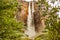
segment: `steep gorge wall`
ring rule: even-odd
[[[27,22],[28,10],[28,2],[22,1],[20,1],[21,6],[18,6],[18,9],[16,15],[17,21],[21,21],[25,23],[25,26]]]
[[[33,18],[34,22],[35,28],[36,33],[42,32],[40,31],[45,28],[44,20],[46,19],[42,19],[44,18],[40,15],[42,15],[42,11],[39,7],[37,2],[34,3],[35,12],[33,14],[34,20]],[[18,7],[17,17],[17,20],[22,20],[25,24],[27,27],[27,23],[28,11],[28,2],[22,1],[19,2],[23,5],[21,5],[21,12]]]

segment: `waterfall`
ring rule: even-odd
[[[34,5],[32,1],[32,6],[31,6],[31,2],[29,2],[29,7],[28,7],[28,19],[27,19],[27,25],[28,27],[27,27],[27,30],[25,31],[25,34],[27,34],[30,38],[34,37],[36,35],[36,32],[35,32],[34,22],[33,22],[33,12],[34,12]],[[32,8],[31,8],[32,7]]]

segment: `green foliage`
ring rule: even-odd
[[[50,15],[46,21],[46,26],[48,27],[46,27],[48,30],[48,34],[49,38],[48,36],[49,40],[59,40],[60,38],[58,36],[60,35],[59,32],[59,28],[60,28],[59,24],[60,24],[58,20],[59,20],[57,14],[55,13],[59,11],[55,8],[52,8],[52,12],[51,10]]]
[[[23,31],[24,33],[23,29],[24,31],[23,27],[24,29],[24,24],[21,22],[17,22],[16,19],[14,19],[16,8],[17,10],[17,4],[18,6],[17,0],[0,0],[0,40],[21,40],[21,37],[24,36]]]
[[[60,40],[60,19],[58,17],[57,13],[59,10],[59,8],[56,8],[52,7],[49,5],[48,4],[46,1],[40,0],[39,1],[39,3],[38,4],[40,9],[42,8],[40,7],[44,4],[46,8],[45,11],[42,11],[42,16],[45,17],[47,15],[49,15],[45,22],[46,26],[46,28],[42,33],[42,34],[37,37],[36,40]],[[49,10],[49,8],[50,8],[50,9]],[[43,8],[43,10],[44,10],[44,9]]]
[[[17,22],[15,18],[14,18],[17,7],[17,5],[19,5],[20,8],[21,4],[18,4],[17,1],[18,0],[0,0],[0,40],[30,40],[29,37],[28,39],[24,33],[24,24],[21,22]],[[50,16],[46,19],[45,23],[46,21],[46,28],[44,32],[43,33],[45,34],[40,35],[36,38],[34,39],[37,40],[60,40],[60,20],[58,19],[58,15],[55,13],[58,12],[58,8],[53,8],[49,5],[48,4],[46,1],[47,0],[39,0],[38,3],[39,8],[41,9],[42,4],[44,4],[45,8],[43,12],[42,11],[42,16],[44,16],[48,15]],[[52,9],[49,9],[50,8]]]

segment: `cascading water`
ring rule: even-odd
[[[32,6],[31,6],[31,2],[29,2],[29,7],[28,7],[28,19],[27,19],[27,26],[28,26],[26,31],[25,31],[25,34],[27,34],[31,38],[34,37],[36,35],[36,32],[35,32],[34,22],[33,22],[34,3],[32,2]],[[31,8],[32,7],[32,8]]]

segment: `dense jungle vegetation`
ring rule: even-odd
[[[23,22],[19,21],[21,22],[17,22],[15,18],[14,18],[16,10],[17,10],[17,6],[19,5],[17,0],[0,0],[0,40],[31,40],[27,37],[28,36],[24,34],[24,27],[25,27]],[[46,18],[45,23],[46,27],[42,34],[37,36],[35,39],[36,40],[60,40],[60,18],[58,16],[57,12],[59,12],[60,8],[58,7],[51,7],[51,5],[47,4],[49,3],[45,1],[47,0],[39,0],[37,4],[39,7],[39,11],[41,9],[41,5],[44,4],[45,5],[45,9],[42,9],[45,11],[43,11],[41,16],[44,17],[47,15],[50,15],[48,16],[50,17]],[[53,3],[55,2],[54,0]],[[50,9],[49,10],[49,8],[50,8]]]

